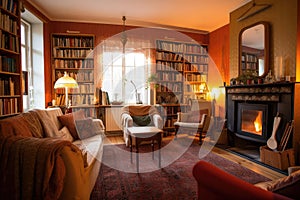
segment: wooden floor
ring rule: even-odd
[[[285,176],[285,175],[266,167],[239,156],[217,147],[213,147],[213,153],[214,153],[229,160],[249,169],[268,178],[272,180],[275,180]],[[104,144],[110,144],[108,143],[115,144],[124,144],[124,141],[122,136],[107,136],[104,142]],[[169,137],[165,137],[162,139],[172,139],[173,136],[167,136]]]

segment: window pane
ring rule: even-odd
[[[24,24],[21,24],[21,44],[24,45],[25,45],[25,41],[27,41],[25,39],[26,37]]]

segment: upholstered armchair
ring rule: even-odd
[[[177,137],[177,134],[182,133],[188,133],[199,134],[199,141],[200,145],[202,143],[202,139],[204,138],[207,131],[210,123],[211,113],[211,109],[212,105],[211,102],[202,100],[193,100],[192,103],[191,107],[191,111],[185,113],[181,112],[177,112],[177,120],[174,124],[175,128],[175,137]]]
[[[163,127],[163,122],[162,118],[157,110],[154,106],[150,105],[127,105],[122,108],[121,121],[123,133],[123,135],[126,146],[129,146],[128,135],[127,129],[128,127],[137,126],[154,126],[160,129],[164,128]]]

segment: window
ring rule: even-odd
[[[23,95],[23,110],[26,111],[33,108],[45,108],[45,101],[44,68],[44,55],[43,48],[44,50],[43,31],[43,23],[34,15],[25,9],[26,11],[21,13],[21,44],[22,66],[22,70],[27,72],[28,82],[27,86],[28,88],[28,93]]]
[[[23,90],[23,110],[26,111],[30,108],[32,107],[33,101],[33,94],[32,79],[31,50],[31,24],[22,19],[21,22],[21,46],[22,66],[22,71],[28,73],[26,73],[28,82],[27,83],[27,87],[29,88],[28,92]],[[24,84],[23,87],[25,87]],[[24,81],[23,84],[25,83]]]
[[[147,87],[147,78],[149,74],[149,60],[145,54],[141,52],[133,53],[127,53],[125,56],[125,64],[123,67],[123,54],[119,52],[114,52],[103,52],[103,75],[102,90],[107,91],[109,95],[111,101],[122,101],[125,103],[135,103],[139,100],[146,104],[149,103],[149,97]]]

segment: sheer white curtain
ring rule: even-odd
[[[125,103],[136,103],[136,92],[140,94],[140,100],[145,104],[149,103],[149,95],[147,84],[147,78],[149,77],[150,69],[150,41],[146,41],[139,39],[129,38],[125,46],[125,55],[123,52],[123,47],[119,37],[115,37],[105,41],[101,44],[101,48],[102,84],[102,90],[108,92],[109,97],[111,101],[122,101]],[[126,58],[123,60],[122,58],[123,54]]]

